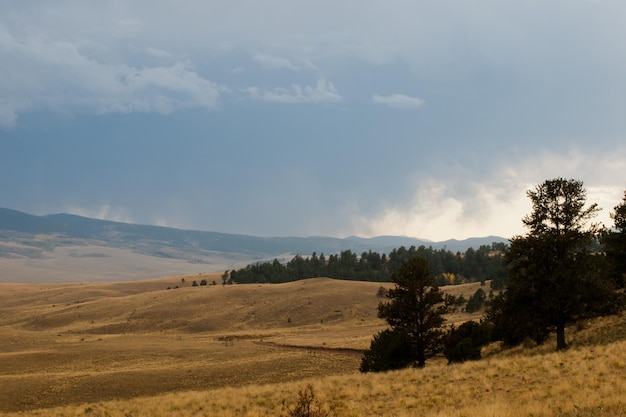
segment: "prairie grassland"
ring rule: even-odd
[[[573,343],[569,351],[556,353],[552,344],[540,347],[503,350],[495,345],[485,350],[485,360],[448,366],[443,359],[430,360],[424,370],[411,369],[381,374],[359,374],[360,350],[368,347],[372,334],[385,326],[376,316],[378,284],[317,279],[278,285],[250,285],[190,287],[191,280],[204,277],[186,277],[185,289],[164,290],[180,282],[180,276],[164,280],[114,284],[30,285],[0,285],[0,413],[10,416],[229,416],[286,416],[285,404],[294,404],[299,390],[312,383],[321,404],[333,408],[335,416],[609,416],[626,415],[626,321],[621,316],[602,319],[568,330]],[[468,297],[477,289],[477,284],[452,288]],[[473,317],[458,313],[449,319],[460,321]]]
[[[44,417],[89,415],[118,417],[135,416],[275,416],[286,415],[284,404],[291,405],[297,400],[297,391],[310,382],[314,387],[319,401],[324,407],[333,408],[335,416],[452,416],[456,417],[513,416],[626,416],[626,341],[618,341],[600,345],[579,346],[564,352],[548,352],[544,349],[528,349],[502,357],[495,355],[480,361],[448,366],[439,360],[422,370],[412,369],[380,374],[353,374],[303,379],[296,382],[242,386],[200,391],[170,393],[153,397],[134,398],[129,400],[100,402],[10,414],[14,416],[35,415]]]

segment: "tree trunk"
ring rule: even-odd
[[[556,325],[557,345],[557,351],[566,349],[567,345],[565,339],[565,325],[564,323],[560,323]]]

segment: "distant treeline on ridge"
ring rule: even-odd
[[[483,245],[476,249],[470,248],[464,253],[458,252],[454,253],[446,249],[435,249],[423,246],[406,248],[402,246],[393,250],[387,255],[371,251],[363,252],[360,256],[348,250],[326,257],[323,253],[318,256],[315,252],[309,257],[296,256],[285,265],[276,259],[271,262],[255,263],[238,270],[227,271],[224,276],[225,283],[281,283],[316,277],[327,277],[337,279],[382,282],[389,282],[392,275],[402,263],[416,256],[426,259],[431,272],[436,278],[437,284],[441,286],[445,285],[492,280],[495,287],[504,280],[505,274],[502,257],[507,244],[494,242],[490,245]]]

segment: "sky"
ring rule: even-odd
[[[626,4],[623,0],[384,0],[318,0],[42,1],[7,0],[0,3],[0,206],[36,214],[69,213],[118,221],[259,236],[358,236],[403,235],[436,241],[496,235],[508,238],[525,232],[521,219],[532,210],[526,192],[548,179],[560,177],[582,180],[590,200],[604,209],[596,220],[611,226],[610,214],[623,197],[626,185]]]

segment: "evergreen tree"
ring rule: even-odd
[[[479,323],[474,321],[468,321],[458,327],[452,326],[452,327],[446,338],[444,354],[450,363],[457,362],[463,362],[469,360],[477,360],[481,358],[481,348],[491,342],[491,333],[492,325],[487,322],[483,322]]]
[[[403,331],[387,329],[378,333],[372,340],[370,348],[365,352],[359,370],[362,372],[380,372],[404,368],[410,366],[415,360],[415,355],[412,346],[411,340]]]
[[[271,262],[258,262],[226,274],[226,278],[229,283],[279,283],[314,277],[327,277],[339,279],[384,282],[390,282],[392,272],[396,272],[401,264],[416,256],[427,259],[431,273],[436,277],[438,285],[447,285],[479,281],[483,282],[487,279],[497,279],[504,271],[500,249],[493,249],[496,244],[491,246],[483,245],[477,250],[470,248],[463,254],[459,252],[455,254],[445,249],[436,250],[425,246],[406,248],[402,246],[392,251],[389,256],[371,251],[365,252],[358,256],[347,249],[339,254],[330,255],[327,261],[323,253],[318,256],[314,251],[310,258],[304,258],[300,255],[295,255],[293,259],[285,264],[276,259]],[[454,280],[447,279],[452,276]]]
[[[466,312],[471,313],[475,312],[481,309],[486,299],[486,294],[482,288],[478,288],[476,291],[469,299],[466,306]]]
[[[613,228],[605,232],[602,237],[602,242],[607,260],[607,273],[609,278],[620,288],[624,288],[626,281],[626,190],[623,199],[620,204],[614,207],[614,211],[611,215],[614,222]]]
[[[497,326],[517,326],[512,329],[498,328],[495,333],[522,330],[539,340],[553,327],[556,331],[558,351],[566,347],[565,326],[585,317],[604,314],[614,311],[616,298],[613,289],[599,272],[598,263],[590,250],[600,227],[589,223],[599,210],[594,203],[587,207],[586,192],[581,181],[556,178],[545,182],[527,193],[532,203],[533,212],[522,219],[529,231],[526,235],[514,237],[504,257],[509,271],[509,282],[502,297],[489,314]],[[517,338],[525,336],[518,333]]]
[[[393,331],[398,331],[410,338],[414,356],[414,365],[421,368],[425,366],[425,360],[442,351],[444,334],[442,327],[445,320],[443,316],[447,310],[442,293],[436,285],[433,277],[429,270],[427,261],[417,256],[400,265],[398,271],[392,275],[392,280],[395,284],[395,288],[388,290],[387,297],[392,301],[380,304],[378,313],[379,317],[385,319]]]

